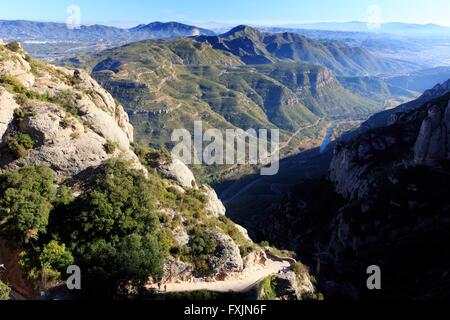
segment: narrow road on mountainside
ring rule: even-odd
[[[309,129],[318,126],[323,119],[324,118],[319,118],[315,123],[301,128],[296,131],[283,145],[280,149],[279,151],[281,151],[287,147],[288,147],[291,142],[298,134],[307,129]]]
[[[171,283],[163,284],[163,286],[167,286],[167,292],[187,292],[205,290],[215,292],[245,292],[267,277],[273,275],[290,268],[291,264],[288,260],[284,260],[268,257],[265,266],[261,267],[261,269],[245,270],[241,274],[237,274],[235,278],[223,281],[205,282],[189,282]],[[155,289],[153,286],[151,289]]]

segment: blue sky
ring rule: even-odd
[[[272,0],[167,0],[24,0],[0,0],[0,19],[19,19],[45,21],[65,22],[68,16],[67,9],[69,5],[76,5],[80,7],[82,24],[100,23],[109,25],[128,26],[155,21],[176,21],[192,23],[202,23],[213,22],[229,24],[279,25],[285,24],[332,21],[366,21],[369,17],[368,8],[373,5],[379,6],[382,22],[398,21],[403,22],[426,23],[435,23],[450,26],[450,0],[444,0]]]

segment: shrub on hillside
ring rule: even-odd
[[[10,41],[12,42],[9,42],[6,46],[8,49],[14,52],[18,52],[21,48],[21,44],[20,46],[19,42],[15,41]]]
[[[10,297],[11,289],[5,284],[0,280],[0,301],[10,300]]]

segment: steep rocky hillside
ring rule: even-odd
[[[336,143],[328,175],[321,179],[305,180],[285,193],[285,200],[275,203],[261,215],[262,219],[246,225],[251,231],[258,230],[258,237],[268,239],[280,247],[295,250],[310,266],[315,268],[313,272],[320,284],[320,288],[330,296],[357,299],[373,298],[378,299],[434,299],[448,298],[448,272],[450,264],[450,256],[446,250],[436,250],[448,245],[450,225],[448,199],[450,188],[448,177],[450,173],[449,160],[449,131],[450,97],[448,93],[421,104],[411,110],[397,109],[389,125],[366,131],[348,141]],[[382,272],[382,291],[368,291],[366,284],[367,277],[366,270],[369,265],[379,265]],[[445,92],[445,86],[440,86],[429,92]]]
[[[131,149],[133,138],[133,129],[128,120],[128,116],[121,106],[117,104],[111,96],[84,72],[52,67],[33,61],[26,55],[21,56],[21,49],[16,53],[2,45],[0,73],[2,112],[0,131],[2,138],[0,164],[9,168],[16,168],[25,164],[50,163],[57,174],[64,177],[75,175],[112,157],[119,156],[134,163],[136,167],[140,166],[138,159]],[[118,146],[113,150],[107,149],[108,145]],[[25,137],[30,142],[24,144]]]
[[[344,87],[349,90],[364,97],[369,98],[383,104],[386,109],[392,108],[415,99],[420,95],[420,93],[391,83],[385,79],[377,77],[369,77],[338,77],[339,80]]]
[[[273,249],[263,248],[252,242],[245,229],[235,224],[225,216],[225,208],[211,187],[198,185],[192,172],[182,163],[166,153],[139,146],[133,143],[133,129],[121,105],[84,71],[56,67],[33,60],[15,43],[0,46],[0,236],[1,244],[9,249],[0,251],[0,262],[7,264],[7,276],[13,289],[30,298],[40,291],[58,288],[65,276],[65,268],[72,264],[79,265],[83,271],[83,294],[116,296],[141,293],[144,288],[154,288],[157,283],[202,283],[252,279],[252,273],[263,274],[279,261],[291,264],[276,256]],[[291,298],[312,298],[315,294],[306,269],[290,271],[285,274],[290,280]],[[286,297],[281,292],[279,298]]]
[[[387,297],[401,296],[419,299],[448,298],[448,269],[450,265],[450,257],[447,252],[435,255],[429,248],[449,245],[450,241],[448,234],[450,226],[448,200],[447,194],[450,190],[448,181],[449,169],[449,132],[450,96],[447,94],[411,111],[400,112],[390,126],[365,133],[352,142],[336,147],[334,158],[330,168],[330,177],[336,187],[337,192],[350,200],[337,217],[334,223],[334,232],[328,248],[335,266],[349,264],[349,270],[345,270],[341,267],[339,272],[346,277],[350,277],[350,270],[364,264],[373,263],[378,264],[384,272]],[[354,277],[358,287],[362,288],[363,278]],[[365,293],[376,297],[376,293]]]
[[[397,115],[407,111],[412,110],[418,107],[427,102],[440,97],[450,92],[450,80],[439,84],[426,91],[418,98],[401,105],[395,108],[391,109],[375,114],[366,121],[361,127],[360,131],[382,127],[388,126],[391,123],[396,121]]]

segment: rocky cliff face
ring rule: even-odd
[[[450,264],[450,254],[445,250],[430,250],[450,244],[450,227],[448,194],[450,190],[448,179],[450,172],[448,121],[450,110],[450,95],[446,93],[408,110],[401,108],[393,112],[389,125],[369,130],[344,142],[337,143],[327,178],[303,181],[291,189],[280,202],[274,204],[263,213],[265,221],[258,224],[258,231],[261,238],[267,239],[280,247],[295,250],[309,266],[313,267],[321,289],[329,298],[334,296],[356,299],[372,298],[379,299],[428,299],[448,297],[448,268]],[[377,292],[366,289],[367,269],[371,264],[381,267],[383,290]]]
[[[335,183],[337,192],[346,197],[361,199],[368,195],[369,188],[376,187],[376,180],[387,170],[399,165],[414,164],[438,165],[441,161],[449,159],[449,139],[450,111],[448,97],[445,96],[411,111],[399,112],[395,113],[395,117],[391,117],[388,127],[381,128],[364,133],[357,138],[347,143],[341,143],[336,146],[333,159],[330,168],[330,179]]]
[[[336,84],[337,81],[335,77],[331,71],[327,69],[323,69],[316,73],[315,75],[314,88],[315,90],[319,90],[323,88],[328,85],[335,84]]]
[[[447,180],[449,173],[449,132],[450,96],[447,94],[410,111],[399,111],[391,120],[389,126],[366,132],[350,142],[337,145],[330,169],[330,178],[335,185],[336,191],[346,199],[346,204],[336,211],[336,216],[331,224],[332,235],[326,249],[336,270],[345,277],[352,278],[360,293],[364,291],[363,279],[354,279],[349,270],[363,263],[377,262],[391,283],[387,284],[392,292],[425,298],[445,296],[431,288],[441,288],[447,280],[445,271],[448,266],[450,257],[446,254],[438,256],[431,255],[428,251],[435,243],[449,244],[448,197],[445,196],[450,190]],[[423,262],[420,267],[412,265],[417,258]],[[377,295],[372,292],[365,295]]]
[[[427,117],[423,120],[419,135],[414,148],[415,161],[419,164],[427,164],[432,165],[450,157],[450,101],[445,109],[441,108],[437,105],[433,105],[429,108]]]
[[[431,89],[424,92],[423,96],[428,97],[434,98],[437,97],[442,96],[450,92],[450,80],[447,81],[441,84],[437,84],[436,86]]]
[[[131,144],[133,137],[133,129],[123,108],[85,72],[54,67],[30,60],[24,51],[19,48],[14,52],[1,45],[0,76],[2,85],[0,89],[0,120],[1,152],[0,161],[3,166],[10,168],[18,167],[27,164],[47,163],[59,177],[70,177],[76,175],[89,168],[97,166],[111,157],[118,157],[133,162],[134,166],[145,170],[131,149]],[[20,155],[14,154],[13,145],[16,141],[18,135],[27,135],[31,140],[31,145],[27,147],[26,154]]]

